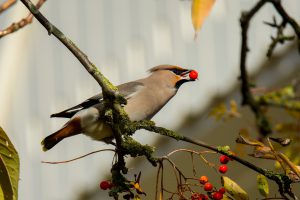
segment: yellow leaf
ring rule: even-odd
[[[260,174],[258,175],[257,176],[257,183],[258,189],[261,195],[262,195],[267,198],[267,197],[269,193],[269,188],[267,179],[264,175]]]
[[[203,23],[205,19],[208,15],[210,12],[212,7],[215,2],[215,0],[192,0],[191,14],[193,26],[194,26],[195,34],[195,39],[197,38],[197,34]]]
[[[221,178],[222,184],[226,191],[227,192],[235,199],[238,200],[249,200],[249,196],[248,195],[239,185],[229,178],[225,176],[222,176]]]
[[[242,144],[250,145],[252,146],[256,146],[265,147],[265,145],[259,141],[257,140],[251,139],[253,138],[247,137],[249,136],[247,130],[245,129],[241,129],[239,133],[239,138],[236,139],[236,142]]]
[[[278,158],[279,156],[281,160],[282,159],[283,162],[288,166],[289,166],[290,170],[293,171],[300,179],[300,171],[298,167],[292,162],[291,162],[287,156],[282,153],[278,153]]]
[[[254,149],[253,154],[249,154],[252,156],[256,158],[260,158],[269,159],[276,160],[276,157],[270,147],[264,146],[266,147],[256,146]]]

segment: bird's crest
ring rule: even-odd
[[[160,70],[166,70],[177,69],[181,71],[185,70],[184,69],[178,66],[170,65],[160,65],[155,67],[154,67],[150,69],[149,68],[149,72],[153,73],[154,72]]]

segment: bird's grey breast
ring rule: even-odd
[[[152,83],[150,84],[146,82],[143,87],[140,87],[135,93],[128,101],[127,105],[124,108],[127,113],[128,113],[129,117],[132,121],[137,121],[147,119],[151,119],[169,100],[175,95],[177,90],[173,88],[168,88],[164,87],[160,84]]]

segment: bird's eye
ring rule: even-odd
[[[171,71],[177,75],[179,75],[183,72],[181,70],[177,69],[171,69]]]

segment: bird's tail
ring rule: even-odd
[[[79,126],[78,128],[78,124],[73,120],[68,123],[62,128],[54,133],[48,136],[44,139],[43,139],[41,143],[44,152],[52,148],[53,147],[62,140],[67,137],[69,137],[80,133],[81,132]]]

